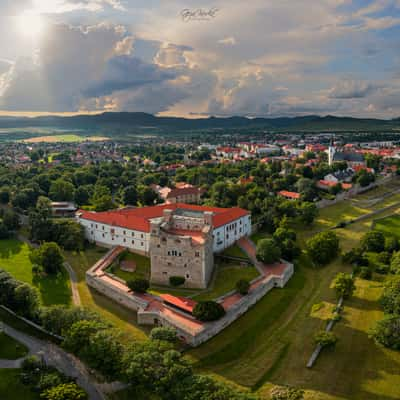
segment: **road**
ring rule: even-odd
[[[43,359],[47,365],[53,366],[66,375],[76,379],[77,384],[87,392],[90,400],[106,400],[100,388],[100,385],[91,378],[89,373],[84,364],[78,359],[54,344],[40,340],[17,330],[3,323],[2,325],[4,333],[25,345],[29,350],[29,355],[37,355]],[[18,368],[22,360],[0,360],[0,368]]]

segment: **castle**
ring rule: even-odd
[[[77,220],[84,228],[86,238],[90,241],[105,247],[111,247],[122,246],[133,252],[144,255],[149,256],[151,260],[151,282],[157,284],[168,285],[171,277],[183,277],[185,281],[184,286],[191,288],[206,288],[212,275],[214,264],[214,254],[222,251],[233,244],[242,237],[251,234],[251,217],[249,212],[240,208],[219,208],[180,203],[175,203],[139,208],[127,208],[103,212],[93,212],[80,210],[77,214]]]

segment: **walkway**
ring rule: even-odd
[[[88,394],[90,400],[106,400],[99,387],[99,383],[93,381],[83,363],[72,355],[66,352],[59,347],[49,342],[43,341],[19,331],[3,323],[3,327],[4,333],[18,341],[27,347],[30,355],[37,355],[43,359],[49,365],[53,366],[66,375],[76,379],[77,384],[83,388]],[[0,368],[18,368],[22,360],[0,360]]]
[[[65,261],[64,263],[64,267],[68,273],[69,275],[71,285],[72,299],[73,303],[76,307],[81,305],[81,301],[79,292],[78,287],[78,279],[76,274],[69,263]],[[21,234],[19,233],[17,237],[20,241],[25,243],[32,247],[36,248],[39,247],[37,244],[33,243],[27,238]]]

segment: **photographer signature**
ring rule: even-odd
[[[214,8],[210,8],[212,9],[183,9],[180,14],[181,14],[182,19],[184,22],[195,21],[207,21],[212,19],[215,18],[219,10],[220,9]]]

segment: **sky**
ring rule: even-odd
[[[226,116],[270,117],[306,115],[310,114],[381,118],[400,118],[400,0],[247,0],[162,0],[0,0],[0,115],[34,115],[52,113],[65,114],[113,111],[130,111],[189,117]]]

